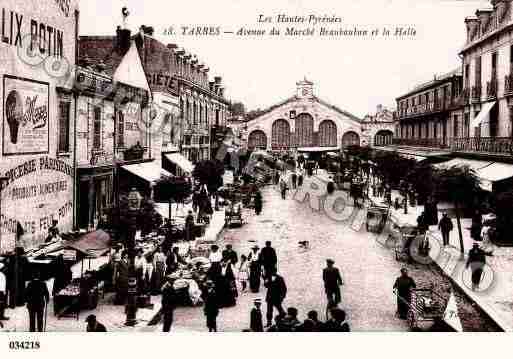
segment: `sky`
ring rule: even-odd
[[[490,7],[490,1],[472,0],[276,0],[269,1],[227,0],[190,0],[180,1],[158,0],[81,0],[80,5],[80,35],[114,35],[116,26],[122,23],[121,8],[126,5],[130,12],[128,23],[133,32],[143,24],[154,27],[156,38],[166,43],[174,43],[194,54],[210,68],[210,76],[222,76],[228,99],[245,103],[247,110],[267,107],[282,101],[295,94],[297,82],[305,77],[314,83],[315,95],[359,117],[375,112],[378,103],[395,108],[395,98],[417,85],[431,80],[435,74],[444,74],[462,65],[458,53],[465,43],[466,33],[464,22],[465,17],[474,16],[476,9]],[[334,16],[342,18],[342,23],[317,25],[315,37],[286,37],[283,33],[287,27],[308,28],[313,24],[290,23],[258,23],[260,15],[272,17],[274,22],[279,14],[290,16]],[[393,35],[396,27],[413,28],[417,35],[402,37],[322,37],[317,35],[321,26],[337,29],[378,29],[389,28]],[[220,36],[194,36],[182,34],[182,26],[220,26]],[[283,31],[280,36],[236,36],[238,29],[265,29],[268,33],[273,26]],[[164,34],[164,30],[173,27],[173,35]]]

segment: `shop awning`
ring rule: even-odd
[[[187,173],[192,173],[194,168],[194,165],[180,153],[176,152],[177,153],[164,154],[167,159],[175,164]]]
[[[434,165],[435,168],[444,169],[450,168],[455,166],[458,167],[468,166],[471,169],[477,172],[479,170],[488,166],[494,162],[488,161],[484,161],[467,159],[459,158],[453,158],[451,160]]]
[[[477,127],[482,123],[484,119],[488,117],[490,111],[493,107],[495,105],[495,101],[493,101],[484,104],[479,114],[473,119],[471,123],[471,127]]]
[[[341,149],[338,147],[300,147],[299,149],[298,147],[298,152],[329,152],[338,151]]]
[[[149,182],[154,182],[158,180],[163,176],[168,177],[173,177],[173,175],[167,171],[163,169],[154,161],[150,162],[146,162],[122,166],[122,168],[143,179]]]
[[[62,252],[62,250],[71,249],[81,253],[84,256],[88,258],[96,258],[100,257],[109,251],[111,247],[111,239],[109,235],[102,230],[96,230],[96,231],[85,234],[76,239],[68,240],[62,243],[57,247],[52,250],[46,252],[45,254],[50,255],[55,252]]]
[[[493,187],[493,183],[507,179],[513,177],[513,165],[509,164],[501,163],[492,163],[492,164],[481,169],[476,172],[481,181],[480,184],[482,189],[486,190],[491,192]]]
[[[427,157],[421,156],[405,153],[399,153],[400,156],[405,158],[414,160],[418,162],[422,161],[426,159],[427,159]]]

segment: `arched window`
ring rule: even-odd
[[[263,131],[259,130],[255,130],[250,133],[250,134],[248,138],[248,148],[251,149],[266,149],[267,147],[267,137],[265,133]]]
[[[290,145],[290,126],[287,121],[283,119],[279,119],[274,122],[272,126],[272,149],[288,148]]]
[[[313,136],[314,128],[314,121],[311,115],[306,113],[302,113],[296,117],[295,124],[295,130],[297,145],[299,147],[309,147],[314,146]]]
[[[352,131],[351,131],[344,133],[342,140],[342,147],[344,148],[348,146],[356,145],[360,145],[360,140],[359,136],[356,132]]]
[[[337,147],[337,129],[336,125],[333,121],[329,120],[324,120],[319,126],[319,146],[324,147]]]

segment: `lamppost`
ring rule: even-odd
[[[142,198],[139,192],[133,187],[128,196],[128,206],[130,221],[130,228],[128,232],[127,243],[127,250],[129,259],[128,278],[128,292],[126,310],[126,319],[125,326],[134,326],[137,322],[136,318],[137,306],[137,284],[135,270],[135,250],[136,242],[135,244],[136,224],[137,214],[140,208]]]
[[[8,177],[6,177],[0,176],[0,217],[1,219],[2,206],[1,208],[2,200],[2,196],[3,184],[8,181]],[[0,246],[2,241],[2,235],[3,227],[0,223]]]

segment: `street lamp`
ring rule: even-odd
[[[127,249],[129,260],[128,292],[126,310],[126,319],[125,326],[134,326],[137,322],[136,318],[137,306],[136,298],[137,290],[137,283],[135,271],[135,252],[136,242],[135,244],[136,224],[137,214],[141,206],[141,202],[142,198],[139,192],[133,187],[128,196],[128,207],[130,215],[130,227],[127,240]]]
[[[2,196],[3,184],[8,181],[8,177],[6,177],[0,176],[0,217],[1,215],[2,206],[1,208],[2,201]],[[2,241],[2,234],[3,228],[0,224],[0,245]]]

